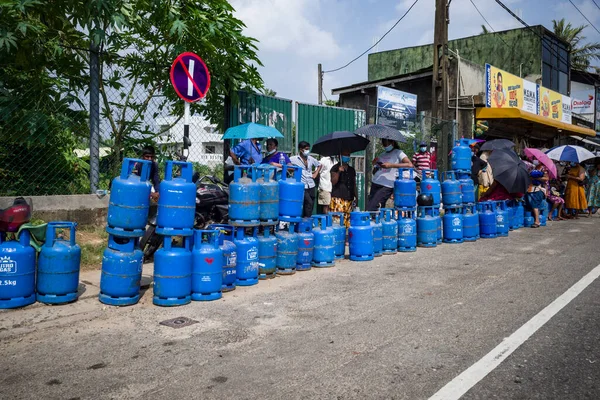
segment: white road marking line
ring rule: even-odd
[[[192,79],[188,78],[187,95],[188,96],[193,96],[194,87],[193,84]],[[188,70],[190,77],[193,78],[194,74],[195,60],[191,59],[189,61]]]
[[[511,354],[552,318],[581,293],[600,276],[600,265],[598,265],[554,301],[532,318],[511,335],[503,340],[498,346],[435,393],[429,400],[452,400],[460,398],[506,359]]]

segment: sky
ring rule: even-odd
[[[373,45],[406,11],[415,0],[229,0],[236,10],[235,15],[246,24],[245,34],[259,40],[259,57],[264,66],[259,68],[266,87],[275,91],[278,97],[309,103],[317,103],[317,64],[322,63],[324,72],[344,65]],[[484,23],[490,31],[499,31],[521,27],[520,23],[504,10],[493,0],[472,0],[491,26],[487,25],[469,0],[451,0],[450,11],[449,38],[452,39],[480,34]],[[434,0],[419,0],[407,16],[371,52],[421,45],[433,42]],[[564,18],[576,26],[588,23],[568,0],[503,0],[506,5],[530,25],[543,25],[552,31],[552,20]],[[327,99],[337,99],[330,94],[332,88],[342,87],[367,80],[367,53],[361,58],[339,72],[324,74],[324,90]],[[600,31],[600,5],[599,0],[571,0]],[[600,33],[590,26],[583,31],[588,41],[600,42]]]

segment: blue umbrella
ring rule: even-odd
[[[561,161],[575,162],[580,163],[584,161],[596,157],[593,153],[582,147],[578,146],[567,145],[563,145],[551,149],[546,152],[546,154],[549,158],[554,160]]]
[[[284,136],[275,128],[251,122],[252,123],[248,123],[240,125],[227,129],[222,139],[242,139],[265,138],[283,138]]]

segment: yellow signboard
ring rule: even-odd
[[[537,97],[537,85],[504,71],[490,65],[486,63],[486,73],[487,107],[496,108],[516,108],[536,114],[538,112]]]

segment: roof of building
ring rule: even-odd
[[[373,88],[379,86],[385,86],[400,82],[431,77],[433,74],[433,66],[424,68],[414,72],[398,75],[391,77],[377,80],[361,82],[348,86],[332,89],[332,94],[335,95],[351,92],[364,89]]]

